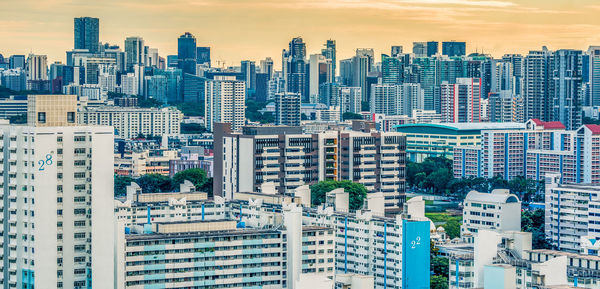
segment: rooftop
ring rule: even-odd
[[[394,127],[399,131],[406,128],[438,128],[457,131],[469,131],[492,130],[515,129],[525,129],[525,123],[509,122],[502,123],[490,122],[482,122],[480,123],[431,123],[409,124],[398,125]]]

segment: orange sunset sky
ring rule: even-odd
[[[187,30],[195,35],[199,46],[211,46],[213,65],[218,61],[225,61],[226,65],[238,65],[242,59],[259,60],[269,56],[279,63],[281,59],[281,51],[293,36],[302,36],[307,44],[307,54],[318,53],[326,39],[336,39],[338,48],[338,59],[349,58],[357,47],[374,48],[377,55],[389,52],[391,45],[403,45],[405,51],[412,51],[412,41],[443,40],[467,41],[467,52],[483,51],[497,57],[505,53],[523,53],[546,45],[551,49],[567,48],[586,49],[590,45],[600,45],[600,1],[596,0],[320,0],[102,0],[0,0],[0,53],[7,57],[12,54],[47,54],[50,62],[65,61],[65,51],[73,47],[73,18],[83,16],[100,17],[100,41],[122,46],[126,36],[142,36],[148,46],[158,48],[161,56],[176,54],[178,36]]]

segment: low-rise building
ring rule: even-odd
[[[464,201],[463,218],[463,223],[461,227],[461,236],[469,235],[476,235],[479,230],[486,230],[498,232],[517,231],[521,230],[521,202],[516,195],[509,193],[509,190],[497,189],[489,193],[481,193],[476,191],[472,191],[468,193]]]

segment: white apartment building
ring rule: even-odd
[[[326,277],[326,278],[333,279],[335,272],[335,246],[334,242],[335,236],[335,232],[332,227],[314,226],[302,226],[302,274],[314,274]]]
[[[449,122],[453,123],[460,122],[482,122],[481,103],[481,78],[457,78],[455,83],[442,82],[440,87],[441,93],[441,108],[442,122]]]
[[[557,174],[546,174],[545,207],[545,233],[551,244],[559,250],[576,253],[581,253],[593,255],[598,255],[597,249],[589,248],[593,251],[586,251],[582,252],[581,239],[593,240],[592,246],[596,240],[600,239],[600,185],[594,184],[560,184],[561,175]]]
[[[136,138],[141,134],[145,136],[161,136],[165,135],[172,136],[177,136],[180,132],[180,124],[183,118],[183,113],[174,107],[158,108],[142,108],[126,107],[102,106],[100,107],[91,107],[81,108],[78,114],[78,121],[80,124],[110,126],[114,127],[116,137],[128,139]]]
[[[461,236],[470,235],[476,235],[479,230],[487,230],[499,232],[514,231],[520,231],[521,227],[521,202],[516,195],[510,194],[508,190],[501,189],[497,189],[489,193],[481,193],[476,191],[472,191],[468,193],[464,201],[463,216],[463,223],[461,227]]]
[[[0,178],[0,193],[3,201],[0,205],[1,220],[4,225],[0,227],[1,256],[0,287],[5,288],[100,288],[111,288],[115,286],[114,269],[114,243],[115,227],[113,211],[113,159],[105,157],[113,155],[113,128],[104,126],[79,126],[76,122],[77,97],[73,95],[29,95],[28,100],[28,125],[0,125]]]
[[[246,82],[236,80],[235,77],[217,77],[213,80],[207,80],[205,90],[205,126],[208,131],[213,131],[213,123],[230,123],[235,131],[239,129],[246,123],[245,113],[246,87]]]
[[[553,250],[537,249],[532,249],[531,245],[532,237],[531,233],[510,231],[502,233],[483,230],[475,237],[474,245],[471,253],[455,254],[449,254],[449,289],[463,288],[510,289],[547,288],[600,288],[600,257]]]
[[[124,289],[158,288],[259,288],[272,289],[289,288],[286,282],[286,272],[290,274],[286,268],[285,231],[269,229],[244,229],[236,228],[236,221],[219,220],[217,221],[161,223],[154,223],[152,234],[130,234],[125,236],[124,252],[119,252],[120,263],[124,268]]]

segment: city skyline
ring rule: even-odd
[[[197,39],[199,46],[213,47],[213,64],[224,60],[226,66],[237,65],[244,59],[259,60],[271,56],[279,69],[282,51],[292,37],[301,36],[307,44],[307,54],[318,53],[327,39],[337,40],[338,60],[352,57],[356,48],[374,48],[375,54],[388,53],[392,45],[402,45],[407,52],[412,51],[412,42],[433,40],[438,41],[467,41],[467,53],[481,51],[499,57],[506,53],[526,53],[545,45],[552,49],[568,48],[583,49],[600,42],[600,36],[594,34],[600,27],[600,21],[593,18],[600,9],[592,0],[582,0],[563,3],[534,0],[518,1],[470,0],[407,0],[385,1],[358,0],[304,1],[247,1],[181,0],[165,2],[159,1],[129,1],[121,3],[111,0],[100,3],[88,3],[76,0],[56,0],[39,3],[30,0],[10,1],[3,6],[0,16],[0,38],[12,40],[0,42],[0,52],[4,55],[36,53],[48,55],[49,63],[57,61],[65,62],[65,51],[73,48],[73,17],[87,16],[100,18],[100,42],[120,45],[123,50],[125,37],[141,36],[150,47],[158,48],[161,56],[177,54],[177,38],[185,32],[191,32]]]

